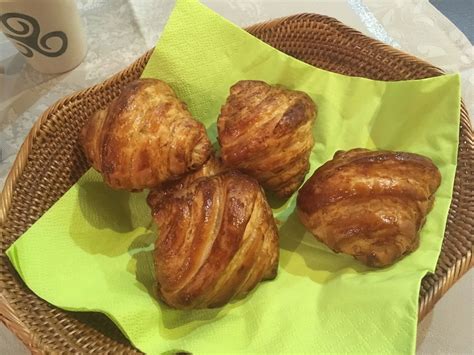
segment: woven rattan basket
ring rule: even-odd
[[[86,119],[95,111],[105,106],[119,94],[124,85],[139,77],[151,54],[150,50],[126,69],[103,83],[64,98],[48,109],[36,122],[21,149],[7,180],[0,199],[0,246],[1,250],[0,267],[0,319],[35,353],[61,352],[66,353],[132,353],[136,351],[113,324],[103,315],[91,313],[72,313],[55,308],[33,294],[18,277],[5,256],[5,250],[71,187],[89,167],[77,143],[77,136]],[[280,50],[317,67],[344,74],[382,80],[400,80],[425,78],[439,75],[443,72],[429,64],[367,37],[331,18],[312,14],[303,14],[253,26],[247,29],[252,34]],[[473,135],[467,112],[462,105],[458,162],[453,199],[450,210],[442,251],[435,274],[426,276],[422,282],[419,305],[420,319],[429,312],[437,301],[471,266],[474,211],[474,172]]]

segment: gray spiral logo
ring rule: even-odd
[[[0,16],[0,21],[4,28],[5,35],[14,40],[19,47],[23,49],[20,53],[27,57],[32,57],[34,54],[33,50],[46,56],[51,57],[57,57],[64,53],[67,49],[68,41],[66,34],[61,31],[53,31],[41,36],[40,35],[41,30],[38,22],[35,18],[21,13],[5,13]],[[52,48],[48,45],[48,41],[53,38],[59,38],[61,41],[61,47],[56,50]]]

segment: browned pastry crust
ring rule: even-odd
[[[303,92],[288,90],[259,81],[240,81],[230,88],[230,95],[221,110],[217,125],[218,129],[218,139],[221,146],[223,162],[230,167],[238,169],[256,178],[264,188],[274,191],[279,197],[287,197],[297,190],[303,181],[309,167],[309,157],[314,143],[312,135],[312,128],[316,112],[316,106],[309,96]]]
[[[430,159],[416,154],[386,151],[372,151],[365,149],[354,149],[346,152],[338,151],[332,160],[321,166],[303,186],[298,193],[297,204],[298,213],[301,221],[317,238],[335,251],[351,255],[369,266],[383,267],[392,264],[398,259],[417,248],[419,241],[419,233],[434,202],[434,194],[441,182],[441,176],[437,168]]]
[[[150,207],[155,210],[159,210],[159,205],[165,201],[167,197],[172,195],[181,190],[186,189],[196,180],[203,177],[210,177],[227,170],[222,163],[221,159],[216,157],[214,153],[211,153],[211,155],[207,161],[200,167],[196,170],[177,180],[169,181],[150,191],[147,198],[147,202]]]
[[[81,134],[80,140],[86,154],[93,167],[103,175],[104,179],[111,187],[119,189],[138,190],[155,187],[166,181],[176,179],[202,165],[208,158],[211,151],[211,144],[206,135],[205,127],[191,116],[184,103],[179,100],[169,85],[157,79],[140,79],[129,84],[115,100],[105,109],[97,112],[86,124]]]
[[[276,276],[279,254],[277,229],[270,208],[258,183],[251,178],[234,171],[197,179],[189,185],[169,195],[155,207],[151,199],[154,219],[160,229],[160,234],[155,244],[155,266],[159,297],[171,307],[182,309],[219,307],[233,299],[243,297],[263,279],[272,279]]]

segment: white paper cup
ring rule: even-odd
[[[81,63],[87,52],[86,38],[76,4],[74,0],[0,0],[0,28],[33,68],[44,73],[61,73],[71,70]]]

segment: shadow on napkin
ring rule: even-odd
[[[154,244],[156,237],[156,232],[150,232],[138,236],[131,244],[127,252],[132,256],[126,270],[135,275],[139,287],[147,291],[151,297],[153,297],[156,301],[157,297],[155,286],[154,261],[153,250],[154,252]]]
[[[86,182],[79,185],[79,202],[80,212],[85,219],[94,227],[100,229],[110,229],[116,232],[122,233],[131,232],[134,228],[132,221],[129,203],[131,192],[119,190],[114,190],[110,188],[102,182]]]
[[[326,283],[338,277],[342,274],[353,273],[363,273],[373,269],[358,263],[354,263],[352,257],[342,254],[337,254],[320,242],[315,239],[305,228],[299,220],[296,211],[293,211],[286,221],[279,227],[281,253],[279,266],[295,276],[308,277],[313,281],[320,284]],[[301,267],[303,262],[306,267]]]

